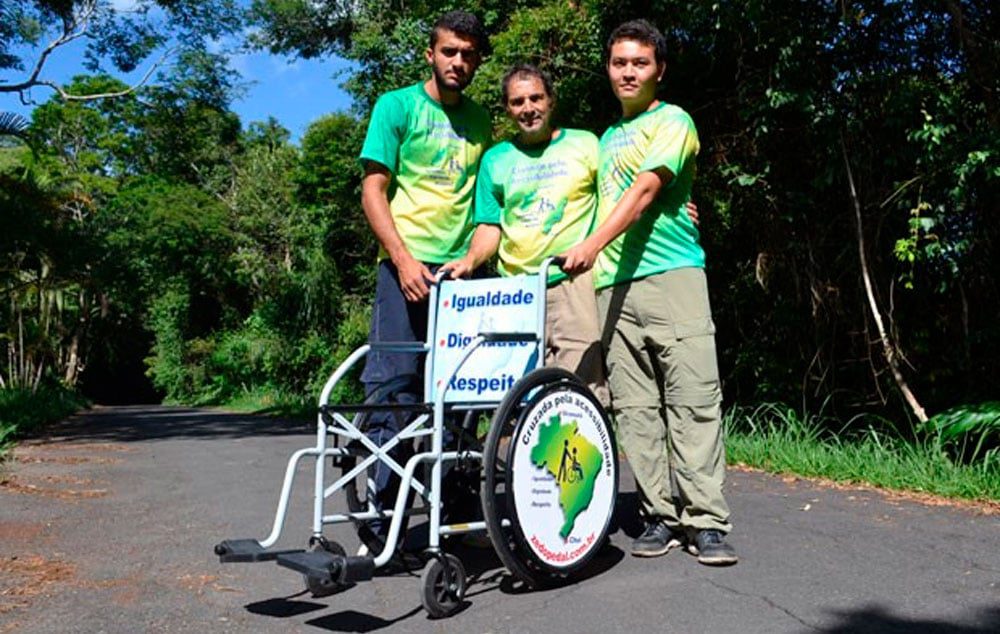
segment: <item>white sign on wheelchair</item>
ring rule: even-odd
[[[430,399],[434,399],[447,380],[446,401],[466,403],[485,402],[499,402],[519,378],[540,364],[538,342],[488,342],[480,345],[452,377],[452,372],[465,353],[466,348],[475,336],[485,333],[541,333],[543,325],[539,323],[539,302],[545,299],[540,290],[538,276],[524,276],[472,280],[443,280],[438,289],[432,359]]]

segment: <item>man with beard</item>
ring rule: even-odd
[[[476,171],[491,138],[491,122],[488,112],[461,93],[472,80],[484,54],[488,53],[488,41],[479,19],[464,11],[452,11],[441,16],[433,26],[425,58],[433,73],[429,80],[383,94],[375,104],[360,157],[365,169],[362,185],[362,208],[380,246],[376,288],[369,342],[423,342],[426,336],[429,287],[439,266],[465,253],[474,227],[471,221]],[[415,403],[422,400],[423,356],[414,353],[370,351],[361,379],[369,402]],[[369,415],[366,434],[379,446],[396,434],[407,421],[397,413],[383,412]],[[379,462],[373,470],[378,509],[393,505],[398,483],[387,466]],[[383,534],[389,523],[377,521],[370,524],[376,534]]]

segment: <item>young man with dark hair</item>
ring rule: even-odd
[[[655,93],[666,69],[664,36],[644,19],[624,23],[612,32],[607,44],[607,69],[612,89],[622,106],[622,118],[601,136],[598,171],[599,225],[589,237],[566,252],[564,269],[573,274],[593,268],[619,441],[636,476],[645,530],[633,543],[632,555],[649,557],[665,554],[672,548],[684,545],[706,565],[736,564],[737,554],[724,538],[730,529],[729,510],[722,492],[725,466],[721,420],[721,395],[710,306],[698,230],[684,208],[691,195],[699,142],[691,117],[679,107],[659,101]]]
[[[462,258],[445,265],[455,277],[466,276],[499,252],[498,270],[502,276],[537,272],[544,258],[558,254],[584,239],[592,228],[596,212],[597,139],[591,132],[555,127],[551,121],[556,101],[550,78],[532,65],[518,65],[508,71],[502,81],[502,94],[507,114],[519,129],[516,138],[492,147],[483,158],[478,175],[474,217],[477,225],[468,253]],[[608,405],[608,395],[600,344],[600,335],[593,281],[589,271],[571,278],[560,270],[550,271],[546,303],[547,314],[545,363],[571,370],[586,382],[601,403]]]
[[[491,142],[491,119],[486,110],[461,94],[473,78],[489,43],[477,17],[460,10],[443,14],[431,29],[429,46],[424,54],[432,75],[427,81],[386,93],[379,98],[373,110],[360,158],[366,171],[362,182],[362,208],[380,246],[376,288],[369,342],[424,342],[426,335],[429,287],[437,267],[464,254],[473,231],[472,210],[476,174],[481,157]],[[412,403],[422,400],[423,357],[418,354],[371,351],[361,378],[370,401]],[[371,414],[366,432],[379,446],[397,433],[406,421],[390,413]],[[392,504],[396,489],[391,470],[379,461],[373,473],[379,509]],[[377,533],[385,529],[384,523],[371,523]]]
[[[491,48],[487,35],[478,17],[473,14],[463,11],[450,11],[440,16],[432,27],[429,38],[429,48],[434,49],[439,37],[444,33],[449,32],[460,35],[471,40],[475,47],[476,51],[481,58],[490,54]]]

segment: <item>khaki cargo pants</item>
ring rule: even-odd
[[[566,279],[548,289],[546,295],[546,348],[545,365],[563,368],[575,373],[585,382],[603,407],[608,407],[610,398],[607,383],[601,346],[600,329],[592,272],[587,272],[578,276]]]
[[[729,509],[722,492],[725,476],[725,461],[721,423],[721,394],[712,319],[704,271],[699,268],[681,268],[599,290],[598,303],[614,412],[616,416],[618,441],[635,475],[639,491],[641,512],[648,518],[659,518],[672,529],[715,529],[730,532]]]

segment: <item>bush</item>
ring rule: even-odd
[[[87,406],[86,400],[77,393],[60,385],[43,385],[35,392],[25,389],[0,389],[0,457],[7,452],[17,438],[36,430],[46,424],[60,420]]]
[[[178,282],[170,286],[152,302],[149,311],[150,328],[155,338],[150,356],[145,359],[148,368],[147,373],[156,388],[165,393],[165,401],[172,402],[180,401],[191,394],[192,384],[190,374],[185,365],[185,352],[184,329],[187,321],[190,304],[188,290],[183,283]]]
[[[987,469],[994,461],[1000,467],[1000,401],[990,401],[972,405],[961,405],[940,413],[930,418],[924,426],[924,431],[937,436],[943,445],[959,459],[971,463],[980,463],[983,469]]]

